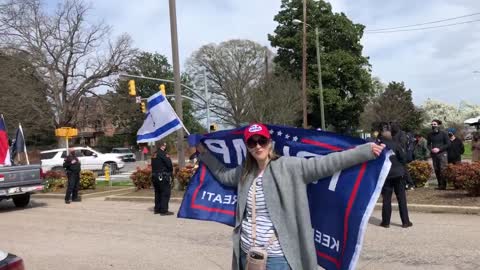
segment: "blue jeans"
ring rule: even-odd
[[[268,256],[266,269],[269,270],[291,270],[291,269],[285,257],[283,256],[281,257],[269,257]],[[242,270],[245,270],[246,266],[246,258],[247,254],[242,250],[241,251],[240,262]]]

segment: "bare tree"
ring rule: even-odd
[[[111,76],[122,70],[135,52],[131,47],[131,40],[129,36],[124,34],[113,43],[110,39],[111,28],[103,23],[93,24],[87,22],[89,7],[81,0],[71,0],[61,1],[54,13],[50,15],[44,11],[40,0],[7,0],[0,7],[0,46],[5,49],[24,52],[36,70],[37,74],[47,85],[44,91],[53,113],[56,126],[64,126],[73,125],[82,96],[95,95],[95,91],[98,87],[111,85],[112,80]]]
[[[203,46],[198,50],[194,52],[189,60],[187,71],[195,84],[201,88],[204,84],[204,70],[206,70],[209,91],[211,95],[211,109],[225,124],[237,126],[249,121],[250,112],[252,107],[252,92],[255,87],[264,76],[266,68],[265,64],[271,60],[272,53],[267,50],[264,46],[249,40],[231,40],[217,44],[211,44]]]
[[[264,79],[255,87],[251,93],[253,96],[250,112],[250,119],[254,121],[273,124],[290,125],[294,125],[301,117],[302,109],[300,85],[299,82],[291,78],[289,74],[283,73],[284,74],[271,75]]]

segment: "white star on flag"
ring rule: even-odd
[[[289,133],[288,135],[287,133],[285,136],[285,139],[289,139],[290,137]]]
[[[283,133],[280,131],[278,131],[277,134],[279,136],[281,136]]]
[[[272,134],[275,132],[272,130],[270,130],[269,133]]]
[[[297,141],[298,139],[298,137],[296,135],[294,138],[293,136],[293,141]]]

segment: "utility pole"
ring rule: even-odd
[[[210,102],[208,93],[207,80],[207,75],[206,68],[204,68],[204,86],[206,105],[206,113],[207,121],[207,130],[210,131]]]
[[[321,67],[320,52],[319,35],[319,31],[318,27],[319,26],[315,27],[316,41],[317,62],[318,70],[318,76],[319,92],[320,90],[319,97],[320,110],[321,118],[321,129],[325,131],[325,117],[324,110],[323,89],[322,78]]]
[[[181,92],[180,69],[179,63],[178,40],[177,31],[176,8],[176,4],[175,0],[169,0],[170,23],[171,33],[172,55],[174,75],[174,82],[175,104],[175,109],[178,116],[183,123],[183,116],[182,99]],[[185,156],[183,144],[184,137],[182,128],[177,131],[177,141],[178,163],[180,168],[185,167]]]
[[[307,72],[306,68],[307,64],[306,62],[307,58],[306,43],[306,38],[307,30],[306,32],[307,22],[307,16],[306,11],[307,13],[306,4],[307,0],[303,0],[303,31],[302,36],[303,34],[302,41],[302,94],[303,116],[303,128],[307,128],[308,127],[307,118],[307,104],[306,83],[306,72]]]

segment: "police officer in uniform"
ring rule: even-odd
[[[173,171],[173,167],[172,162],[166,152],[166,143],[162,143],[155,153],[154,152],[151,159],[152,173],[152,183],[154,187],[155,195],[155,199],[154,214],[167,215],[173,215],[173,212],[168,211],[168,206],[170,198],[171,190],[171,179]]]
[[[69,204],[71,200],[75,202],[81,201],[78,195],[80,179],[81,164],[79,160],[76,156],[74,149],[69,149],[69,154],[64,160],[63,167],[66,171],[68,180],[66,193],[65,198],[65,204]]]

